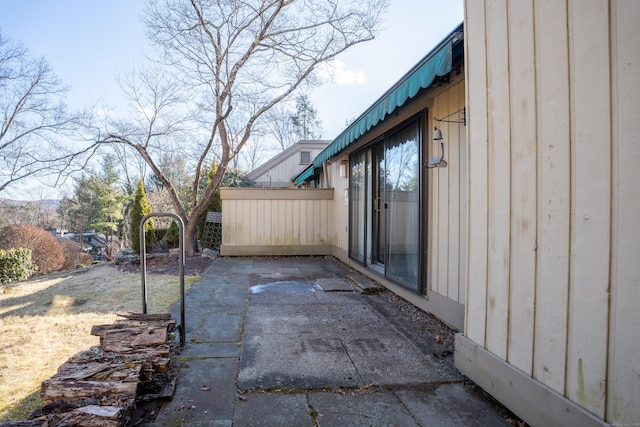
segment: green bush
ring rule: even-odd
[[[175,248],[179,246],[179,227],[176,221],[172,221],[171,225],[166,231],[162,237],[159,242],[161,247],[166,249],[170,249]]]
[[[0,249],[0,285],[5,285],[22,280],[26,280],[37,270],[37,266],[32,262],[31,255],[31,250],[26,248],[16,248],[6,250]]]
[[[143,181],[139,180],[137,185],[137,189],[134,198],[133,206],[130,214],[131,220],[131,237],[130,235],[132,247],[135,253],[140,253],[140,222],[144,216],[152,212],[151,207],[147,199]],[[147,252],[152,251],[155,246],[157,239],[155,232],[155,224],[152,218],[150,218],[146,221],[144,230],[145,240],[145,247]]]

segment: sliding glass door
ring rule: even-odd
[[[350,228],[350,249],[349,251],[350,257],[355,259],[364,264],[367,239],[366,238],[366,229],[367,225],[366,214],[367,193],[366,188],[367,184],[366,175],[366,151],[361,151],[351,156],[350,161]]]
[[[419,216],[419,174],[418,137],[417,126],[412,126],[390,136],[386,144],[385,151],[386,176],[387,182],[385,186],[386,228],[387,239],[386,246],[386,276],[418,292],[418,264],[420,228],[418,220]]]
[[[389,134],[380,140],[351,156],[350,165],[350,187],[351,191],[350,218],[350,254],[354,258],[393,281],[415,292],[420,292],[419,280],[420,228],[419,220],[420,208],[419,186],[420,178],[420,135],[418,121]]]
[[[369,263],[382,269],[385,263],[386,245],[386,234],[384,231],[386,228],[386,201],[385,196],[386,174],[386,168],[384,152],[384,142],[380,142],[373,147],[372,152],[372,166],[373,170],[372,177],[372,187],[374,191],[371,208],[373,215],[372,227],[370,231],[371,238],[373,245],[373,252]]]

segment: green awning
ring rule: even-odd
[[[315,166],[311,165],[295,178],[295,185],[299,185],[309,178],[314,175],[314,167]]]
[[[437,76],[444,76],[452,70],[452,52],[454,35],[450,35],[447,39],[431,52],[401,79],[322,151],[314,160],[314,166],[319,167],[326,161],[339,153],[404,104],[410,99],[416,96],[420,90],[429,87]]]

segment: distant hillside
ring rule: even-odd
[[[8,225],[19,224],[30,224],[45,228],[56,228],[60,226],[61,221],[57,212],[62,200],[53,199],[33,200],[35,201],[12,199],[4,198],[0,198],[0,228]]]
[[[30,200],[18,200],[12,199],[0,198],[0,203],[6,203],[23,206],[21,205],[25,205],[32,204],[40,205],[45,208],[50,208],[57,209],[61,202],[61,200],[57,199]]]

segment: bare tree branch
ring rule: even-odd
[[[183,207],[176,191],[170,193],[174,206],[185,222],[188,251],[192,251],[197,222],[206,212],[227,169],[246,143],[266,128],[266,114],[281,103],[292,98],[302,84],[309,83],[317,66],[355,45],[373,38],[389,0],[252,0],[232,1],[210,0],[148,0],[144,19],[148,36],[161,52],[160,62],[166,67],[154,75],[146,71],[122,86],[128,94],[132,111],[128,126],[120,126],[121,132],[109,131],[106,138],[99,139],[101,144],[126,144],[135,148],[166,187],[172,189],[173,185],[157,166],[159,156],[180,137],[191,142],[182,149],[193,161],[195,179],[189,208]],[[219,166],[206,185],[201,185],[215,158]]]
[[[20,44],[4,38],[0,35],[0,192],[20,182],[32,177],[57,176],[60,180],[68,171],[67,167],[79,156],[66,142],[79,135],[84,127],[90,120],[88,112],[78,113],[69,112],[64,102],[67,89],[58,78],[45,60],[32,58],[27,49]]]

